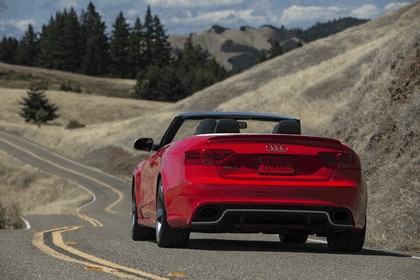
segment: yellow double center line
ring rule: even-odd
[[[78,226],[76,227],[68,227],[53,229],[35,233],[32,243],[33,245],[43,252],[58,259],[83,265],[86,269],[108,273],[120,278],[137,279],[167,280],[168,279],[142,271],[117,264],[80,251],[66,244],[63,240],[62,233],[73,231],[80,229],[82,227]],[[47,233],[52,233],[52,241],[54,245],[74,255],[79,257],[78,259],[58,252],[44,243],[44,235]]]
[[[168,279],[139,270],[120,265],[97,257],[78,250],[66,244],[63,240],[62,233],[78,230],[82,226],[72,226],[70,227],[66,227],[48,230],[40,232],[36,232],[32,241],[33,245],[43,252],[58,259],[65,261],[83,265],[87,270],[99,271],[111,274],[119,278],[136,279],[168,280]],[[3,139],[0,139],[2,141],[9,145],[53,166],[92,181],[113,191],[118,196],[117,200],[113,202],[105,208],[105,211],[109,213],[118,213],[111,209],[114,207],[124,199],[124,194],[111,186],[96,179],[67,168],[61,166],[51,161],[41,157],[34,153],[23,149],[15,144]],[[52,242],[56,247],[60,248],[66,252],[71,253],[68,255],[57,251],[44,243],[44,236],[50,232],[52,236]],[[82,213],[78,213],[78,217],[88,222],[96,227],[101,227],[104,225],[97,220]],[[76,258],[70,255],[78,257]]]
[[[94,227],[103,227],[103,224],[97,220],[84,214],[80,213],[77,214],[77,215],[79,218],[88,222]]]

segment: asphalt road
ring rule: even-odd
[[[303,245],[281,245],[277,236],[256,234],[243,235],[231,234],[192,234],[188,249],[168,249],[158,248],[154,242],[133,242],[130,236],[130,183],[89,167],[73,162],[14,136],[0,132],[0,149],[42,171],[62,177],[76,184],[92,194],[93,200],[79,209],[78,215],[25,216],[32,227],[28,230],[0,230],[0,279],[114,279],[118,278],[141,279],[370,279],[420,279],[420,258],[397,253],[366,249],[357,254],[339,254],[329,252],[326,243],[311,241]]]

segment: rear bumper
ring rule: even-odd
[[[165,191],[165,200],[168,216],[168,222],[171,227],[177,228],[188,227],[193,231],[214,232],[254,232],[277,233],[288,230],[298,230],[317,233],[337,231],[345,229],[360,230],[365,226],[366,214],[366,189],[363,181],[358,184],[352,181],[300,182],[284,183],[280,182],[238,181],[226,181],[222,183],[218,182],[182,183],[171,187],[167,187]]]
[[[346,229],[353,228],[353,221],[351,212],[347,208],[327,207],[319,207],[283,205],[247,205],[243,204],[233,205],[210,204],[201,206],[195,213],[191,226],[192,230],[209,232],[252,232],[277,233],[290,230],[299,231],[305,231],[309,233],[327,233],[333,231],[338,231]]]

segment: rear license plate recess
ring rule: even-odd
[[[268,175],[293,175],[295,172],[295,170],[293,162],[293,157],[289,156],[260,156],[259,158],[258,171],[259,174]]]

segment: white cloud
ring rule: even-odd
[[[69,8],[73,7],[75,9],[79,8],[80,6],[78,2],[78,0],[58,0],[60,1],[56,1],[54,6],[59,9]]]
[[[145,0],[146,4],[148,4],[152,6],[173,7],[181,6],[184,7],[196,7],[217,6],[221,6],[238,4],[242,4],[245,0]]]
[[[396,2],[392,2],[390,3],[385,6],[385,10],[388,11],[394,10],[410,4],[412,3],[406,2],[402,2],[398,3]]]
[[[186,17],[176,17],[172,18],[171,23],[178,24],[199,24],[218,23],[225,24],[234,23],[240,21],[253,22],[251,23],[258,24],[265,22],[265,17],[256,15],[254,15],[254,10],[247,9],[249,10],[226,10],[211,12],[201,12],[194,16],[188,11]]]
[[[34,27],[36,21],[33,19],[26,19],[22,20],[2,20],[1,24],[10,27],[19,29],[21,31],[26,31],[28,27],[29,23],[30,24]]]
[[[22,31],[26,31],[28,27],[28,26],[30,23],[33,27],[35,24],[35,20],[33,19],[29,19],[27,20],[11,21],[12,26],[13,25],[17,28]]]
[[[288,25],[296,25],[302,23],[330,20],[331,19],[340,17],[341,13],[344,11],[338,7],[333,6],[329,7],[311,6],[304,7],[303,6],[294,5],[284,10],[279,20],[281,24]]]
[[[36,20],[32,19],[18,20],[12,20],[0,19],[0,37],[6,36],[7,37],[9,36],[16,37],[16,33],[18,33],[22,34],[28,29],[28,25],[30,24],[34,27],[35,31],[37,27],[36,24]]]
[[[139,15],[139,11],[136,9],[130,8],[129,10],[128,8],[127,15],[130,17],[137,16]]]
[[[351,16],[362,19],[370,19],[380,15],[380,11],[378,9],[375,5],[368,4],[356,8],[351,12]]]

